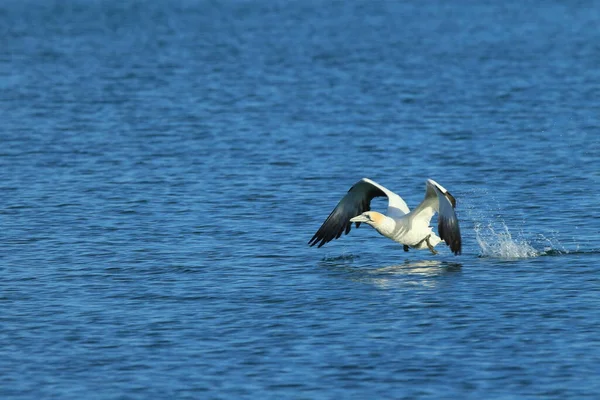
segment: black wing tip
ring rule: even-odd
[[[307,244],[311,247],[315,245],[318,241],[318,236],[319,232],[318,232],[313,235],[313,236],[308,242]]]
[[[452,243],[450,246],[451,251],[457,256],[462,254],[462,244],[460,240],[459,239],[457,243]]]
[[[323,229],[323,225],[308,242],[308,245],[311,247],[317,245],[317,249],[328,243],[334,240],[338,239],[343,235],[347,235],[351,231],[351,227],[352,223],[348,222],[347,224],[343,225],[337,233],[335,230],[327,229]]]
[[[312,247],[316,245],[317,245],[317,248],[319,248],[323,246],[323,245],[328,242],[325,241],[321,238],[312,238],[308,243],[309,246]]]
[[[451,251],[456,255],[462,254],[462,240],[458,220],[454,218],[450,219],[439,216],[439,220],[438,229],[441,239],[449,246]]]
[[[325,244],[342,236],[350,233],[352,226],[351,218],[370,210],[370,203],[373,197],[386,196],[385,193],[366,178],[362,178],[347,191],[352,192],[356,187],[362,183],[367,183],[370,187],[361,189],[363,192],[360,198],[352,198],[346,203],[344,203],[345,197],[340,201],[308,243],[311,247],[317,244],[319,248]],[[355,225],[357,229],[362,223],[358,222]]]

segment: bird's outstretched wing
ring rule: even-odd
[[[418,220],[422,223],[429,225],[434,212],[438,212],[438,232],[440,237],[450,248],[455,255],[461,254],[462,246],[462,242],[458,220],[454,209],[456,206],[456,199],[443,187],[431,179],[428,179],[426,185],[426,192],[424,200],[413,210],[412,217],[413,221]]]
[[[320,247],[334,239],[338,239],[343,233],[348,234],[351,229],[351,224],[350,219],[370,210],[370,204],[372,199],[376,197],[388,197],[388,214],[402,215],[407,214],[409,210],[405,202],[396,194],[386,188],[367,178],[363,178],[351,187],[347,194],[343,197],[319,229],[314,235],[309,242],[310,247],[316,244]],[[360,222],[356,222],[356,227],[360,227]]]

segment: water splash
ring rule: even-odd
[[[544,250],[541,254],[551,256],[567,254],[572,253],[564,247],[559,241],[556,236],[558,232],[552,232],[550,238],[543,234],[538,234],[538,240],[541,246],[543,246]],[[577,253],[579,252],[579,245],[578,243],[574,252]]]
[[[537,257],[546,254],[552,247],[540,251],[536,249],[537,245],[526,239],[522,233],[513,235],[504,221],[501,216],[502,207],[486,189],[474,189],[469,192],[469,196],[465,196],[465,210],[469,218],[473,221],[483,221],[475,223],[474,231],[476,240],[480,248],[480,257],[487,257],[508,259]],[[544,245],[553,244],[551,240],[544,239],[545,241]]]
[[[526,240],[522,238],[514,238],[505,223],[502,221],[502,231],[497,231],[491,223],[484,227],[478,223],[475,226],[476,239],[481,250],[480,257],[486,257],[505,258],[509,259],[514,258],[529,258],[539,256],[543,254],[537,250]]]

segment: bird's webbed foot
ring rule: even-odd
[[[405,252],[408,252],[409,250],[409,246],[407,245],[403,245],[403,248]]]
[[[438,253],[434,248],[429,241],[431,235],[429,235],[424,239],[426,243],[428,248],[431,252],[433,255],[437,255]]]

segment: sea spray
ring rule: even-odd
[[[523,238],[523,234],[518,234],[515,238],[501,216],[502,207],[486,189],[477,188],[469,191],[468,196],[464,196],[464,208],[469,219],[473,221],[475,237],[480,249],[480,257],[504,258],[508,259],[515,258],[526,258],[538,256],[542,254],[532,246],[531,242]]]
[[[476,222],[474,230],[476,235],[476,239],[480,248],[480,257],[510,258],[527,258],[540,256],[540,254],[527,240],[520,238],[515,239],[504,222],[502,222],[502,231],[497,231],[491,222],[485,227]]]

